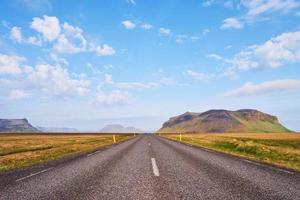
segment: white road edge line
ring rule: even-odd
[[[95,152],[88,154],[87,157],[91,156],[97,153],[98,152]]]
[[[151,161],[153,170],[154,176],[159,176],[159,172],[156,162],[155,158],[151,158]]]
[[[54,167],[52,167],[35,173],[29,175],[16,180],[16,182],[18,182],[26,179],[37,175],[48,171],[52,169]]]
[[[212,152],[214,151],[207,149],[204,148],[205,151],[213,153]]]
[[[270,166],[269,166],[262,164],[252,161],[244,159],[243,161],[256,165],[266,167],[270,169],[271,169],[287,173],[291,174],[295,174],[293,172],[278,168],[277,168]]]

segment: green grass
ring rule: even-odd
[[[273,164],[284,167],[294,169],[300,171],[300,134],[285,133],[279,134],[271,134],[266,134],[200,134],[191,134],[182,136],[182,142],[191,144],[212,149],[223,152],[251,159]],[[165,137],[176,140],[180,140],[178,135],[172,135],[162,135]]]

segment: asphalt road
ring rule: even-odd
[[[272,200],[281,199],[300,199],[300,173],[246,160],[240,158],[182,144],[155,136],[146,134],[106,149],[83,155],[77,158],[60,163],[32,168],[0,175],[0,199],[10,200],[27,199],[106,199],[110,200],[115,199],[210,199],[216,200],[235,199],[256,199],[261,200],[268,199]]]

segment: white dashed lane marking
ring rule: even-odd
[[[159,172],[156,162],[155,158],[151,158],[151,161],[153,170],[154,176],[159,176]]]

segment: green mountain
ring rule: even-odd
[[[291,132],[280,123],[276,117],[256,110],[248,109],[243,109],[235,111],[221,110],[211,110],[201,113],[197,113],[187,112],[181,115],[171,118],[163,124],[162,128],[157,131],[160,133],[208,133],[229,132],[254,133],[265,132],[263,133],[272,132]]]

